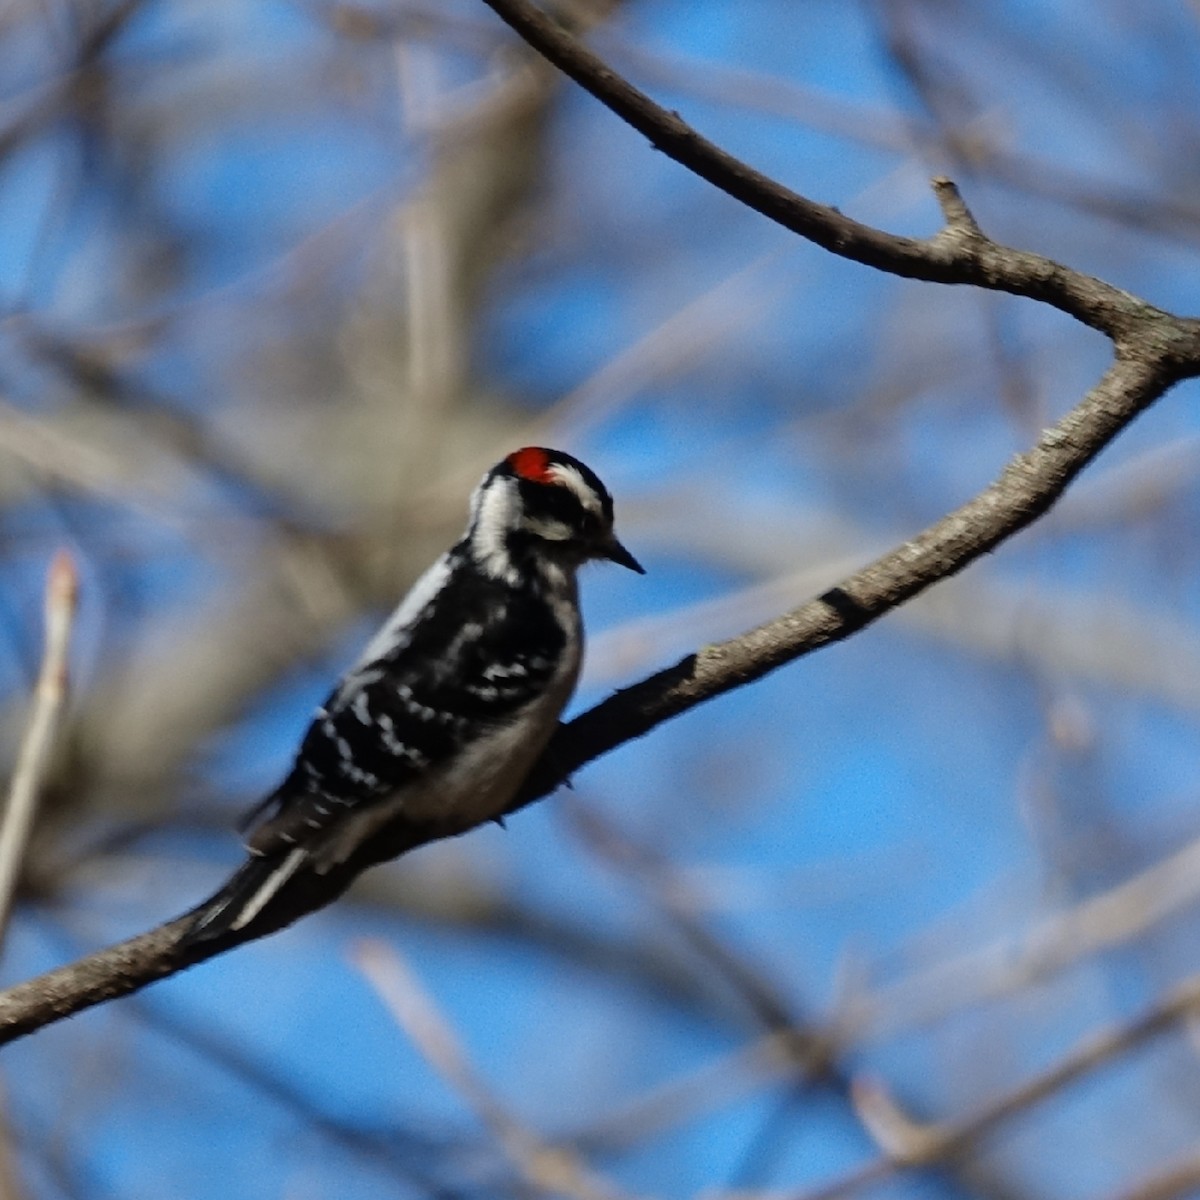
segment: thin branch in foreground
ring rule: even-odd
[[[78,575],[72,556],[65,549],[56,555],[47,574],[44,604],[44,649],[29,722],[21,742],[0,829],[0,946],[5,940],[22,866],[36,815],[42,781],[48,768],[56,734],[67,693],[68,657],[71,632],[78,594]]]
[[[490,1133],[522,1180],[545,1196],[566,1196],[576,1200],[631,1200],[630,1196],[592,1173],[566,1148],[549,1145],[516,1119],[475,1070],[452,1028],[397,951],[381,941],[369,940],[358,943],[351,957],[393,1017],[429,1063],[462,1098]]]

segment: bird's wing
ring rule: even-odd
[[[314,716],[287,780],[261,805],[264,815],[252,825],[246,847],[259,856],[318,842],[348,815],[376,802],[395,799],[407,787],[452,760],[461,748],[503,722],[543,693],[554,679],[567,636],[548,603],[540,597],[497,587],[493,592],[448,570],[439,571],[435,586],[424,590],[436,566],[420,581]]]

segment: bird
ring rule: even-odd
[[[645,570],[615,535],[612,497],[597,475],[580,460],[562,451],[527,445],[490,468],[472,494],[466,533],[425,571],[316,710],[285,779],[242,819],[248,858],[220,891],[194,910],[181,942],[188,945],[217,939],[250,926],[289,886],[307,875],[327,876],[351,860],[376,861],[371,846],[403,843],[395,835],[427,826],[463,830],[502,817],[556,728],[578,679],[584,648],[576,572],[590,560],[609,560],[642,575]]]

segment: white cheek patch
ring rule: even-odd
[[[564,541],[574,536],[574,530],[564,522],[551,518],[537,518],[527,517],[523,526],[524,530],[537,537],[550,541]]]
[[[507,552],[506,537],[516,524],[520,508],[516,479],[497,477],[491,479],[477,490],[472,500],[472,546],[478,563],[485,572],[498,578],[509,578],[514,572]]]

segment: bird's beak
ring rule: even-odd
[[[645,570],[628,550],[613,536],[598,549],[600,556],[625,567],[639,574],[646,574]]]

